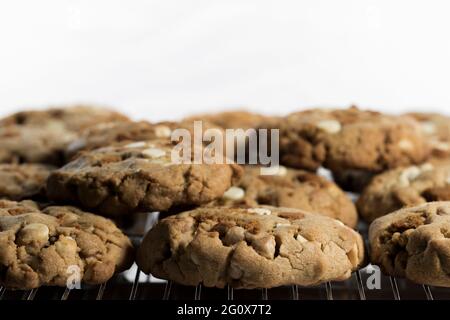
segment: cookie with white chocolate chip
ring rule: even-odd
[[[335,219],[294,209],[269,207],[243,208],[215,207],[211,208],[200,208],[163,219],[146,235],[137,253],[137,263],[142,271],[164,279],[168,279],[184,285],[193,285],[202,284],[207,287],[217,287],[222,288],[227,284],[236,288],[269,288],[287,285],[315,285],[323,282],[347,279],[362,262],[364,255],[362,238],[358,233]]]
[[[356,226],[357,220],[357,212],[354,204],[338,186],[325,178],[310,172],[302,170],[289,169],[283,166],[275,167],[272,174],[262,174],[260,167],[254,166],[244,166],[244,174],[239,183],[228,190],[221,199],[213,202],[213,205],[235,206],[239,205],[253,207],[261,205],[268,205],[278,207],[287,207],[300,209],[328,216],[339,220],[352,228]]]
[[[360,171],[366,173],[378,173],[388,169],[422,162],[429,156],[429,149],[426,143],[426,138],[423,134],[417,121],[409,117],[390,116],[376,112],[361,110],[354,107],[347,109],[312,109],[291,114],[271,127],[280,129],[280,159],[281,163],[291,167],[310,170],[316,170],[322,165],[336,174],[347,170]],[[344,188],[351,189],[352,185],[342,178],[340,182]]]
[[[423,132],[429,138],[428,141],[432,149],[432,156],[439,158],[446,158],[450,157],[450,117],[441,114],[433,113],[421,113],[417,112],[407,114],[419,121]]]
[[[47,193],[49,198],[56,201],[75,203],[105,215],[112,216],[122,215],[139,211],[164,211],[176,207],[199,205],[207,203],[221,197],[228,188],[239,179],[243,168],[234,164],[193,164],[188,161],[181,163],[171,158],[175,147],[168,139],[157,140],[134,142],[129,144],[107,147],[84,152],[63,167],[51,173],[47,183]]]
[[[0,164],[0,199],[19,200],[45,196],[45,187],[47,178],[52,170],[56,169],[55,167],[39,164]]]
[[[418,166],[412,166],[399,168],[387,171],[374,177],[370,184],[366,187],[357,202],[357,207],[360,214],[365,220],[369,222],[379,217],[407,206],[413,206],[425,203],[425,202],[450,200],[450,161],[441,160],[429,162]]]
[[[84,105],[74,105],[76,106],[60,107],[54,107],[42,110],[35,110],[21,111],[0,119],[0,126],[16,125],[19,126],[47,126],[63,128],[69,131],[78,132],[86,128],[97,125],[100,123],[109,123],[119,121],[128,121],[129,119],[124,115],[107,108]]]
[[[405,208],[376,219],[370,226],[369,231],[370,254],[372,262],[380,266],[383,272],[391,276],[404,277],[416,283],[435,286],[450,287],[450,277],[449,273],[450,267],[450,202],[433,202],[413,207]]]
[[[87,151],[116,144],[125,143],[129,143],[137,141],[144,141],[148,140],[166,138],[170,139],[171,134],[176,125],[175,123],[169,123],[153,124],[146,121],[130,122],[117,122],[102,124],[88,128],[82,133],[80,137],[69,144],[66,150],[66,155],[69,160],[77,153],[81,151]]]
[[[132,264],[134,252],[131,242],[111,221],[102,217],[81,211],[73,207],[51,207],[41,210],[31,202],[16,202],[4,200],[0,200],[0,285],[10,289],[28,290],[42,286],[65,286],[74,274],[79,275],[79,279],[71,279],[81,283],[92,284],[98,284],[106,282],[116,273],[128,269]]]

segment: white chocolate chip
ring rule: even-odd
[[[317,127],[331,134],[335,134],[341,131],[342,127],[339,121],[335,120],[322,120],[316,124]]]
[[[241,188],[237,187],[232,186],[234,187],[231,187],[223,194],[223,198],[227,200],[237,201],[243,199],[245,195],[245,191]]]
[[[271,210],[264,208],[253,208],[246,210],[250,213],[253,213],[259,215],[271,215]]]
[[[439,141],[433,141],[432,143],[432,147],[437,150],[445,152],[450,151],[450,144],[445,142]]]
[[[262,175],[273,175],[282,176],[286,176],[287,172],[288,172],[286,167],[282,166],[273,166],[269,167],[262,167],[261,170],[260,169]]]
[[[285,223],[277,223],[275,227],[278,229],[278,228],[291,227],[291,224]]]
[[[446,180],[446,183],[449,184],[450,184],[450,176],[448,176]]]
[[[68,152],[72,153],[82,149],[86,147],[86,140],[82,138],[81,138],[74,141],[68,145],[67,150]]]
[[[142,151],[141,152],[143,155],[152,158],[158,158],[162,157],[166,155],[166,153],[164,150],[156,148],[149,148]]]
[[[421,174],[421,170],[416,166],[412,166],[405,169],[401,172],[399,179],[400,184],[405,187],[410,185],[410,182],[416,179]]]
[[[430,135],[434,134],[436,131],[436,127],[434,123],[429,121],[426,121],[421,123],[421,128],[424,133]]]
[[[127,148],[139,148],[146,147],[147,145],[147,143],[143,141],[138,141],[140,142],[135,142],[128,144],[123,147]]]
[[[49,238],[49,229],[45,224],[39,223],[32,223],[23,227],[20,233],[20,238],[23,243],[29,243],[33,241],[42,242],[47,242]]]
[[[156,164],[164,166],[169,166],[171,165],[170,160],[163,158],[153,158],[149,159],[148,158],[144,159],[137,159],[137,161],[145,163]]]
[[[414,149],[414,145],[413,144],[410,140],[406,139],[403,139],[398,142],[398,145],[400,149],[408,151]]]
[[[233,245],[245,239],[245,231],[242,227],[236,226],[234,226],[228,230],[223,240],[224,244],[227,245]]]
[[[62,256],[72,256],[76,254],[77,252],[77,244],[75,240],[71,237],[61,237],[57,242],[56,240],[55,247],[56,251]]]
[[[431,171],[435,168],[434,167],[433,164],[429,163],[424,163],[426,164],[423,164],[419,167],[422,172]]]
[[[303,235],[298,234],[296,237],[296,240],[300,242],[301,243],[305,243],[309,242],[307,239],[302,236]]]
[[[164,125],[159,125],[155,127],[155,133],[157,137],[170,137],[172,132],[172,130],[168,127]]]

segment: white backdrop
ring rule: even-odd
[[[176,118],[188,113],[246,106],[256,111],[271,113],[285,113],[306,106],[344,106],[354,103],[367,107],[394,112],[422,108],[444,111],[450,104],[450,36],[449,1],[381,0],[227,1],[200,0],[184,1],[55,0],[25,1],[2,1],[0,5],[0,115],[25,107],[42,107],[49,104],[89,102],[111,105],[128,112],[137,118],[144,117],[155,120]]]

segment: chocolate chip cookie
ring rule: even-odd
[[[107,123],[119,121],[128,121],[128,118],[124,115],[109,109],[82,105],[63,108],[54,108],[39,110],[21,111],[6,117],[0,120],[0,126],[11,125],[18,125],[23,126],[27,125],[38,126],[47,125],[63,127],[68,130],[77,132],[85,128],[102,123]]]
[[[428,136],[428,142],[432,149],[432,155],[439,158],[442,157],[450,157],[450,117],[435,113],[409,113],[408,115],[413,117],[420,122],[423,133]]]
[[[32,202],[16,202],[4,200],[0,200],[0,285],[13,289],[25,290],[45,286],[66,286],[68,281],[79,281],[83,283],[92,284],[104,283],[116,273],[128,269],[133,261],[133,248],[129,239],[108,219],[81,211],[73,207],[49,207],[40,211]]]
[[[386,274],[394,276],[405,277],[417,283],[437,286],[450,287],[450,238],[450,202],[432,202],[415,207],[405,208],[377,219],[370,225],[369,236],[372,262],[379,265]]]
[[[146,235],[138,251],[137,262],[142,271],[164,279],[168,279],[184,285],[196,285],[201,283],[207,287],[223,287],[228,284],[236,288],[268,288],[286,285],[315,285],[326,281],[347,279],[363,260],[364,252],[361,236],[354,230],[331,218],[294,209],[268,207],[240,208],[216,207],[214,208],[200,208],[163,219]]]
[[[45,193],[46,180],[51,171],[55,169],[55,167],[38,164],[0,164],[0,198],[15,200],[29,199],[36,197],[43,197]]]
[[[352,189],[351,183],[340,178],[353,175],[344,175],[348,170],[361,174],[369,174],[378,173],[390,168],[423,162],[430,153],[424,136],[417,121],[409,117],[401,117],[385,115],[377,112],[360,110],[353,107],[348,109],[315,109],[294,113],[279,121],[271,124],[271,128],[280,128],[280,160],[282,164],[301,169],[316,170],[321,166],[328,168],[338,177],[337,181],[345,188]]]
[[[406,206],[415,206],[426,202],[437,201],[450,200],[450,161],[433,161],[417,166],[412,166],[394,169],[381,174],[375,177],[363,192],[357,202],[358,211],[365,220],[370,222],[377,218]]]
[[[193,164],[181,161],[173,161],[171,152],[175,150],[172,142],[165,140],[158,140],[135,142],[124,145],[107,147],[85,152],[60,169],[54,171],[50,174],[47,185],[47,193],[49,198],[58,201],[65,202],[69,201],[100,212],[105,215],[121,215],[138,211],[164,211],[177,206],[201,205],[221,197],[226,190],[239,178],[242,172],[242,168],[234,164]],[[187,154],[188,160],[193,158]]]
[[[244,166],[244,174],[239,184],[230,188],[221,199],[215,201],[210,205],[237,206],[241,205],[253,207],[263,205],[268,205],[278,207],[283,207],[296,208],[325,215],[339,220],[352,228],[356,226],[357,220],[357,214],[356,209],[353,203],[339,187],[325,178],[307,171],[291,169],[282,166],[271,168],[265,168],[270,172],[261,172],[262,168],[255,166]]]

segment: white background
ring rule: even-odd
[[[137,118],[145,117],[152,120],[173,119],[194,112],[246,106],[255,111],[280,114],[311,106],[344,106],[355,103],[365,107],[394,112],[422,109],[446,111],[450,103],[450,5],[450,1],[374,0],[247,1],[243,0],[144,1],[92,0],[71,1],[65,0],[2,1],[0,5],[0,116],[24,107],[43,107],[49,104],[88,102],[110,105],[127,112]]]

